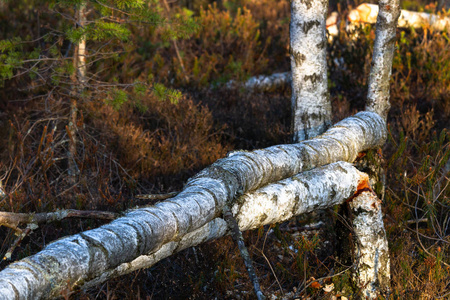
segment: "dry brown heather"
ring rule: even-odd
[[[137,78],[146,78],[152,72],[154,80],[181,90],[183,94],[177,105],[149,93],[125,104],[118,110],[104,101],[107,95],[100,95],[81,105],[78,120],[78,149],[76,161],[81,171],[76,186],[71,186],[66,175],[66,124],[69,108],[65,98],[55,95],[24,101],[9,101],[30,95],[17,89],[24,83],[16,78],[1,86],[0,155],[1,177],[9,196],[0,201],[0,211],[39,212],[68,208],[120,211],[145,202],[132,197],[137,194],[178,191],[187,178],[233,149],[252,149],[290,141],[290,88],[266,94],[221,88],[219,84],[231,80],[245,80],[248,76],[289,70],[288,35],[289,1],[256,0],[228,1],[212,4],[205,0],[189,4],[203,27],[189,39],[177,41],[185,68],[183,72],[172,44],[161,42],[160,33],[141,28],[134,33],[133,40],[138,49],[108,66],[105,78],[116,78],[121,82],[131,82]],[[391,110],[388,119],[390,134],[381,159],[386,171],[386,190],[384,198],[385,221],[391,253],[392,299],[430,299],[450,297],[450,132],[450,39],[448,33],[424,30],[399,30],[391,84]],[[358,293],[350,283],[350,251],[351,235],[345,222],[345,208],[329,211],[337,227],[320,231],[304,230],[311,216],[244,234],[265,294],[283,295],[297,291],[299,298],[310,295],[314,299],[330,299],[330,295],[343,295],[353,299]],[[252,287],[236,246],[228,237],[208,244],[187,250],[152,267],[111,281],[94,289],[72,295],[73,299],[212,299],[253,299]],[[355,41],[344,33],[330,45],[328,55],[331,95],[335,122],[363,108],[375,29],[369,26],[361,29]],[[14,260],[33,254],[54,239],[100,225],[100,221],[65,220],[59,223],[42,226],[23,241],[13,254]],[[3,14],[0,25],[12,34],[33,32],[30,23],[38,21],[32,8],[10,10],[18,17],[10,25]],[[5,253],[15,237],[10,229],[0,228],[0,257]],[[172,2],[170,13],[183,13],[179,6],[188,1]],[[335,290],[327,295],[322,287],[333,282]],[[420,2],[410,0],[409,7],[424,8]],[[342,15],[348,10],[341,3],[338,7]],[[41,16],[40,23],[45,23],[48,16]],[[374,159],[380,153],[367,153]]]

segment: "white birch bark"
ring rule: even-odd
[[[81,86],[80,89],[84,89],[86,82],[86,74],[87,70],[86,59],[86,37],[83,37],[79,42],[77,46],[77,52],[75,53],[76,57],[76,62],[77,78],[78,82]],[[87,20],[87,15],[86,17],[87,10],[86,3],[82,3],[77,11],[77,15],[78,25],[82,28],[86,26]]]
[[[291,5],[290,40],[292,83],[292,108],[293,116],[292,120],[293,138],[294,142],[312,138],[324,132],[331,124],[331,105],[329,98],[327,74],[326,53],[327,40],[326,33],[326,17],[328,6],[328,0],[292,0]]]
[[[80,173],[76,162],[77,146],[77,119],[78,109],[77,98],[79,98],[86,85],[86,72],[87,68],[86,63],[86,37],[83,37],[78,43],[75,48],[74,55],[74,65],[76,74],[74,75],[72,79],[74,86],[72,89],[72,96],[70,105],[69,122],[67,127],[69,136],[68,163],[68,168],[69,180],[72,185],[76,183],[76,176]],[[82,27],[86,25],[87,18],[86,17],[86,3],[81,3],[79,8],[77,10],[77,26]]]
[[[219,160],[189,180],[183,191],[171,200],[161,202],[152,207],[131,211],[125,217],[118,219],[110,224],[50,244],[46,249],[35,255],[11,265],[0,273],[0,291],[6,300],[16,296],[20,299],[26,299],[43,297],[71,287],[81,285],[108,270],[113,269],[125,262],[130,262],[143,254],[155,252],[167,243],[179,241],[188,233],[195,231],[221,215],[224,205],[239,195],[306,170],[338,161],[353,161],[359,152],[382,145],[386,138],[386,128],[383,119],[375,113],[362,112],[340,122],[320,137],[297,144],[275,146],[251,152],[233,152],[226,158]]]
[[[249,78],[244,84],[243,82],[243,87],[247,90],[254,90],[264,92],[274,91],[275,90],[280,89],[290,84],[291,80],[291,72],[284,72],[282,73],[276,73],[269,75],[260,75]],[[232,87],[236,85],[236,81],[229,81],[226,86],[228,87]]]
[[[422,12],[418,12],[405,10],[401,10],[400,17],[399,17],[397,26],[403,28],[407,28],[411,27],[416,28],[425,28],[430,27],[434,30],[441,31],[446,30],[444,29],[450,30],[450,18],[448,17]],[[372,4],[364,3],[349,12],[348,20],[353,23],[369,23],[373,24],[376,23],[379,10],[379,6]]]
[[[376,299],[383,292],[385,293],[389,291],[390,279],[390,264],[388,244],[383,222],[381,206],[381,201],[371,191],[364,191],[349,202],[353,215],[353,229],[355,234],[356,254],[357,266],[355,272],[354,279],[361,290],[365,299]]]
[[[146,225],[150,225],[146,217],[142,218],[139,211],[152,209],[144,208],[129,212],[126,216],[99,228],[62,239],[51,244],[38,254],[11,265],[0,273],[0,299],[34,299],[56,297],[63,291],[70,291],[75,287],[88,287],[102,282],[110,278],[126,274],[138,269],[151,266],[162,259],[184,249],[227,234],[227,224],[222,218],[216,218],[200,228],[182,235],[163,244],[157,249],[131,260],[125,259],[140,249]],[[240,230],[253,229],[264,225],[283,221],[300,214],[342,203],[356,192],[358,186],[367,176],[348,163],[339,162],[305,172],[245,195],[231,204],[231,209],[237,220]],[[124,262],[120,262],[113,268],[110,263],[111,251],[119,252]],[[131,235],[134,240],[125,244],[123,236]],[[160,213],[157,217],[161,218],[164,213]]]
[[[368,92],[366,104],[366,111],[376,112],[386,120],[390,105],[389,101],[390,93],[390,81],[396,36],[396,26],[400,11],[399,0],[379,0],[379,12],[377,17],[376,30],[371,70],[369,75]]]

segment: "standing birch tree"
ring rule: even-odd
[[[291,98],[292,108],[292,119],[293,141],[296,142],[312,138],[324,132],[331,124],[331,104],[329,100],[326,55],[327,38],[326,37],[326,19],[328,7],[328,0],[292,0],[291,5],[290,38],[290,49],[292,80],[292,94]]]

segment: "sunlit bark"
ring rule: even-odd
[[[426,28],[430,27],[435,30],[442,31],[446,29],[450,31],[450,18],[448,17],[422,12],[418,12],[405,10],[401,10],[401,12],[398,21],[398,27],[407,28],[411,27],[416,28]],[[364,3],[359,6],[355,9],[350,11],[348,16],[348,20],[353,23],[376,23],[379,10],[378,5]]]
[[[78,175],[79,171],[76,161],[77,147],[77,130],[78,100],[86,85],[86,73],[87,69],[86,62],[86,37],[82,37],[75,47],[73,62],[75,73],[72,77],[73,87],[72,86],[71,96],[69,118],[69,122],[67,126],[67,134],[69,135],[68,164],[68,169],[69,181],[73,186],[76,182],[76,176]],[[77,22],[76,26],[83,28],[86,24],[87,20],[86,16],[87,10],[86,3],[81,3],[77,10]]]
[[[371,70],[369,76],[368,92],[366,104],[366,110],[376,112],[386,120],[390,105],[389,99],[390,95],[390,81],[396,37],[396,26],[400,11],[399,0],[380,0],[379,5],[380,9],[378,14],[376,28],[376,35],[374,45]]]
[[[383,120],[376,113],[362,112],[339,123],[317,138],[297,144],[276,146],[251,152],[235,152],[213,164],[188,181],[183,191],[175,197],[151,207],[131,211],[110,224],[52,243],[39,253],[9,266],[0,273],[0,295],[5,299],[25,299],[45,297],[49,295],[57,295],[63,290],[82,285],[85,281],[93,280],[109,270],[113,270],[124,263],[131,262],[142,255],[152,253],[173,243],[179,243],[185,235],[196,231],[221,215],[224,205],[239,195],[306,170],[338,161],[353,161],[359,152],[382,145],[386,138],[386,128]],[[264,204],[265,210],[259,224],[250,224],[257,216],[253,215],[251,220],[241,214],[260,213],[243,204],[251,200],[247,194],[244,202],[238,201],[231,205],[231,209],[243,229],[252,228],[272,218],[277,214],[282,215],[273,222],[278,222],[301,211],[301,206],[288,206],[283,197],[278,200],[270,198],[274,211],[272,212],[269,204]],[[321,191],[327,199],[331,196],[329,186],[320,186],[315,192]],[[320,207],[320,200],[310,201],[314,209]],[[287,206],[287,212],[276,211],[277,207]],[[294,189],[283,190],[285,194],[293,193]],[[282,201],[273,206],[274,201]],[[338,181],[343,177],[337,176]]]
[[[292,82],[292,112],[293,116],[292,120],[293,140],[296,142],[312,138],[324,132],[331,124],[331,105],[329,98],[327,74],[326,53],[327,40],[326,33],[326,17],[328,6],[328,0],[292,0],[291,5],[290,42]]]
[[[383,222],[381,206],[381,202],[376,195],[369,191],[365,191],[351,200],[350,205],[353,215],[353,227],[356,250],[356,266],[354,279],[357,285],[361,289],[363,296],[367,299],[376,299],[381,293],[385,293],[389,291],[390,282],[390,264],[388,244]]]
[[[31,299],[55,297],[64,290],[69,291],[76,287],[88,287],[116,276],[123,275],[138,269],[151,266],[160,260],[184,249],[225,235],[228,230],[226,223],[222,218],[215,218],[200,228],[179,236],[163,244],[149,253],[128,261],[124,259],[139,250],[146,231],[144,227],[148,226],[148,231],[156,231],[159,227],[152,226],[151,220],[141,216],[142,210],[150,212],[151,208],[130,211],[126,216],[100,228],[62,239],[51,244],[38,254],[11,265],[0,273],[0,299],[13,299],[17,296],[21,299]],[[284,221],[293,216],[342,203],[357,191],[357,187],[367,176],[348,163],[338,162],[299,174],[245,195],[231,204],[232,209],[241,230],[257,228],[263,225]],[[124,260],[115,267],[110,265],[112,251],[118,252]],[[124,243],[125,236],[131,236],[132,240]]]

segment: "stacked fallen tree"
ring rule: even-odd
[[[386,115],[389,108],[389,80],[391,71],[396,24],[400,12],[398,0],[381,0],[376,32],[374,55],[369,80],[369,90],[366,112],[361,112],[336,124],[321,135],[315,131],[316,125],[305,124],[305,131],[313,131],[304,138],[314,138],[289,145],[279,145],[249,152],[243,151],[233,152],[206,168],[188,181],[183,190],[177,196],[152,206],[131,210],[109,224],[62,239],[52,243],[39,253],[12,264],[0,272],[0,299],[29,299],[52,298],[100,283],[110,278],[152,265],[160,260],[181,250],[227,234],[233,229],[233,233],[287,220],[297,215],[332,206],[347,201],[352,209],[356,250],[355,279],[364,297],[372,298],[389,289],[389,255],[382,217],[380,201],[370,188],[368,175],[360,172],[351,165],[361,152],[382,146],[387,138]],[[326,43],[324,18],[315,16],[320,12],[310,10],[313,6],[308,2],[294,1],[293,6],[298,34],[314,33],[309,42],[323,50]],[[316,82],[326,81],[326,69],[313,63],[324,64],[324,59],[304,55],[308,48],[297,47],[293,54],[293,65],[298,68],[306,62],[310,73],[293,72],[297,83],[312,82],[306,91],[298,90],[299,98],[307,97],[317,87]],[[256,279],[254,285],[258,299],[265,299]],[[245,245],[234,236],[242,252],[246,252]],[[310,110],[303,114],[306,118],[315,114],[317,110]],[[37,226],[35,218],[31,218],[27,228]],[[327,97],[317,105],[329,107]],[[327,91],[326,84],[320,88],[320,93]],[[317,103],[309,100],[308,105],[314,107]],[[328,128],[326,117],[323,121]]]
[[[150,266],[159,260],[180,250],[224,235],[227,231],[226,223],[221,218],[224,207],[230,207],[241,229],[249,229],[286,220],[293,216],[321,207],[327,207],[343,202],[367,182],[366,177],[349,165],[340,163],[294,176],[293,175],[338,161],[353,162],[360,152],[381,146],[386,138],[386,128],[384,120],[377,113],[361,112],[338,123],[321,136],[296,144],[275,146],[250,152],[235,152],[213,164],[189,180],[184,189],[175,197],[152,206],[129,211],[125,216],[101,227],[59,240],[50,244],[41,252],[10,265],[0,273],[0,299],[33,299],[57,297],[62,293],[92,285],[139,268]],[[283,179],[287,180],[258,189],[268,184]],[[384,270],[377,265],[377,270]]]

